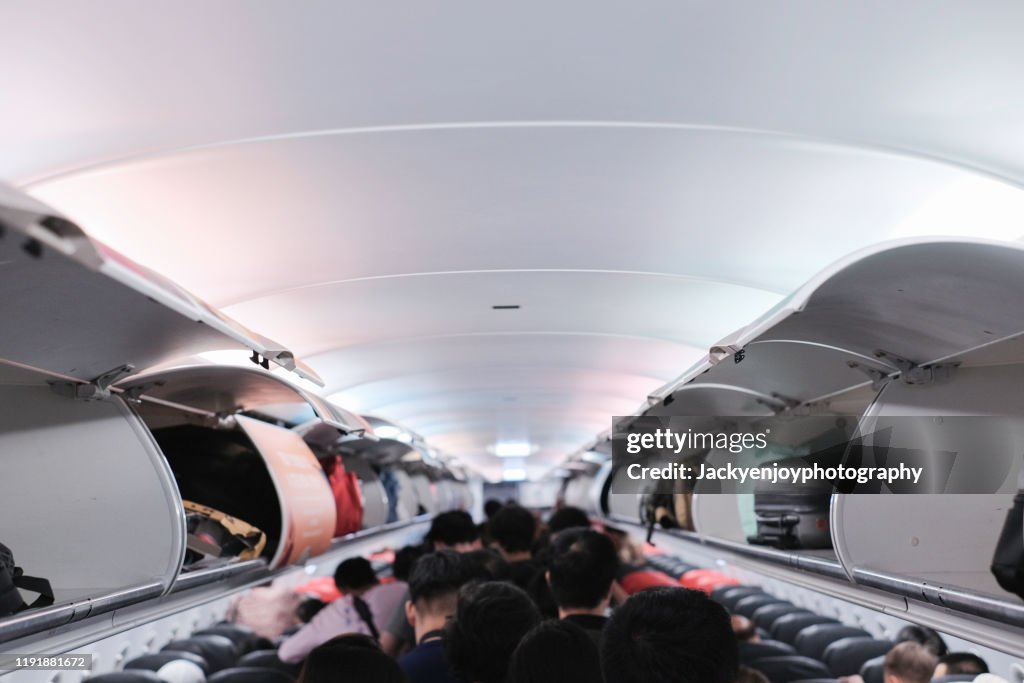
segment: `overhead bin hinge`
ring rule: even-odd
[[[777,414],[791,411],[800,405],[802,401],[781,394],[777,392],[771,392],[771,399],[761,398],[755,398],[756,402],[767,407]]]
[[[854,361],[846,361],[849,368],[857,370],[868,376],[871,381],[871,386],[873,390],[878,391],[892,378],[891,374],[877,368],[873,367]]]
[[[60,395],[85,401],[102,400],[109,398],[111,394],[110,388],[118,379],[134,371],[134,366],[130,364],[124,364],[99,375],[88,383],[58,382],[52,382],[51,386],[54,392]]]
[[[878,358],[885,361],[898,369],[898,379],[903,383],[909,385],[925,385],[948,381],[953,377],[960,362],[928,364],[919,364],[893,353],[882,350],[875,350],[874,355]],[[891,378],[884,371],[874,370],[878,374],[882,375],[887,379]],[[867,368],[862,368],[866,373],[871,374]]]
[[[141,403],[142,396],[152,388],[157,387],[164,386],[166,382],[164,381],[155,381],[153,382],[147,382],[131,387],[123,392],[122,397],[135,403]]]

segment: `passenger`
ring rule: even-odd
[[[909,641],[918,643],[924,646],[935,655],[941,657],[948,652],[947,647],[940,634],[929,628],[916,625],[908,625],[899,631],[896,637],[896,643]]]
[[[321,610],[328,604],[318,598],[310,597],[302,601],[296,610],[296,617],[301,624],[306,624]]]
[[[375,640],[363,634],[346,634],[332,639],[319,645],[310,652],[301,670],[297,683],[405,683],[406,678],[396,662],[384,654]]]
[[[494,515],[504,506],[501,502],[495,499],[488,499],[484,504],[483,508],[487,520],[493,519]]]
[[[911,641],[906,641],[896,645],[886,654],[883,667],[885,683],[929,683],[936,668],[937,658],[924,645]]]
[[[737,642],[731,627],[728,612],[702,592],[680,588],[653,588],[633,595],[613,613],[605,629],[601,652],[602,667],[606,681],[618,683],[731,683],[736,679],[738,663]]]
[[[297,614],[297,610],[303,599],[302,595],[287,587],[266,582],[235,598],[229,607],[226,617],[230,622],[247,627],[260,636],[273,641],[300,624]]]
[[[537,521],[531,512],[517,505],[507,505],[498,511],[490,522],[490,532],[498,549],[509,564],[512,582],[524,590],[528,588],[531,581],[538,572],[540,567],[533,559],[531,550],[537,531]]]
[[[453,671],[468,683],[504,683],[512,655],[525,634],[540,622],[540,614],[525,592],[510,584],[499,582],[466,585],[460,593],[455,616],[446,626],[443,637],[445,652]]]
[[[480,538],[477,528],[469,514],[463,511],[449,511],[436,515],[425,538],[426,547],[432,551],[443,550],[452,550],[462,553],[480,549]],[[396,658],[403,649],[415,643],[414,631],[407,618],[404,606],[410,597],[407,589],[396,607],[391,614],[381,634],[380,642],[385,653]]]
[[[334,577],[335,583],[343,595],[320,611],[311,621],[281,644],[278,655],[282,661],[293,663],[299,662],[314,648],[341,634],[362,633],[378,640],[381,628],[406,592],[405,584],[401,582],[381,585],[369,561],[360,557],[346,560],[338,565]]]
[[[732,630],[736,636],[738,642],[759,642],[760,638],[755,625],[750,619],[740,615],[733,615],[730,617]]]
[[[598,648],[589,634],[578,626],[570,622],[549,620],[541,623],[526,634],[512,655],[508,678],[509,683],[598,683],[602,680]]]
[[[983,659],[971,653],[963,652],[953,652],[940,657],[934,670],[933,678],[938,678],[950,675],[978,675],[990,672],[989,668]]]
[[[413,567],[418,559],[428,552],[423,544],[406,546],[397,551],[392,566],[392,575],[397,581],[408,582]]]
[[[571,506],[566,506],[560,508],[552,514],[548,520],[547,525],[552,535],[557,534],[566,529],[579,527],[586,528],[590,528],[590,520],[587,514],[579,508]]]
[[[552,550],[552,559],[546,576],[558,611],[558,617],[582,628],[596,645],[600,645],[601,635],[608,619],[606,615],[610,604],[612,585],[618,570],[618,556],[614,545],[608,537],[598,532],[583,528],[571,528],[557,534]]]
[[[410,683],[453,683],[458,680],[453,674],[444,654],[442,639],[443,630],[448,620],[455,614],[459,590],[466,578],[466,566],[461,556],[450,549],[424,555],[416,564],[409,582],[410,601],[403,606],[409,622],[414,629],[416,646],[398,660]]]
[[[466,569],[468,580],[495,581],[505,581],[510,580],[510,567],[498,551],[488,548],[482,548],[461,555]]]
[[[734,683],[770,683],[770,680],[761,672],[755,669],[742,665],[738,667],[738,672],[736,677]]]

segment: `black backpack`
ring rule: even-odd
[[[1024,490],[1017,494],[1009,511],[996,548],[991,567],[992,572],[1000,586],[1010,592],[1024,598]]]
[[[24,575],[22,569],[15,565],[12,551],[0,542],[0,617],[8,616],[29,608],[43,607],[53,604],[54,598],[52,589],[48,580]],[[18,588],[38,593],[39,597],[30,605],[26,604],[19,593]]]

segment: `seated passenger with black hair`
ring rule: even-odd
[[[458,680],[453,674],[444,654],[442,640],[443,629],[449,618],[455,614],[459,590],[466,578],[466,567],[462,556],[450,550],[426,554],[417,561],[409,581],[410,600],[404,606],[407,617],[415,632],[416,646],[398,660],[410,683],[453,683]]]
[[[546,575],[561,619],[575,624],[585,630],[595,644],[599,646],[602,632],[607,621],[606,614],[610,603],[612,587],[620,563],[613,541],[601,533],[586,528],[570,528],[559,533],[554,540],[550,564]]]
[[[488,548],[482,548],[461,554],[467,577],[467,582],[472,580],[487,581],[505,581],[510,579],[510,567],[498,551]]]
[[[369,561],[360,557],[344,560],[336,569],[334,579],[336,585],[343,595],[316,613],[308,623],[281,644],[278,654],[282,661],[292,663],[301,662],[312,649],[339,635],[350,633],[361,633],[378,640],[381,627],[396,608],[406,589],[402,583],[381,585]]]
[[[537,530],[537,521],[531,512],[518,505],[506,505],[497,512],[489,524],[491,538],[504,558],[510,564],[511,580],[521,588],[526,589],[539,570],[539,565],[532,560],[532,549]]]
[[[963,652],[953,652],[939,658],[934,670],[933,678],[955,675],[978,675],[989,672],[989,668],[983,659],[971,653]]]
[[[513,585],[501,582],[470,583],[460,591],[455,615],[445,628],[443,638],[445,653],[453,671],[467,683],[504,683],[512,654],[526,633],[542,621],[538,610],[525,592]]]
[[[579,508],[571,506],[563,506],[551,514],[548,520],[547,525],[550,532],[553,535],[570,528],[590,528],[590,519],[586,512]]]
[[[526,634],[512,655],[508,677],[509,683],[599,683],[602,679],[599,658],[599,651],[589,635],[580,627],[569,622],[549,620],[541,623]]]
[[[402,671],[395,662],[381,651],[377,642],[368,636],[361,634],[348,634],[333,638],[313,649],[308,655],[296,683],[405,683],[406,679]]]
[[[653,588],[633,595],[613,613],[605,628],[601,651],[602,667],[606,681],[617,683],[733,683],[737,673],[738,662],[737,643],[726,610],[702,592],[683,588]]]
[[[425,546],[429,551],[452,550],[462,553],[469,552],[481,548],[479,533],[470,515],[463,510],[440,513],[434,517],[431,526],[424,539]],[[413,630],[407,619],[404,606],[410,598],[406,590],[397,607],[392,613],[384,628],[380,639],[383,650],[391,656],[397,656],[405,647],[416,643]]]

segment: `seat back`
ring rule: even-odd
[[[884,655],[893,647],[893,643],[887,640],[881,640],[870,637],[853,637],[841,638],[826,647],[822,659],[836,677],[858,674],[866,661]]]
[[[724,586],[711,591],[711,597],[718,602],[731,611],[736,602],[749,595],[765,594],[761,588],[754,586]]]
[[[777,604],[788,605],[792,610],[793,606],[788,602],[767,594],[751,595],[744,597],[735,603],[732,612],[749,618],[760,608],[769,605],[775,605]]]
[[[157,672],[163,667],[169,663],[182,660],[193,663],[201,669],[204,675],[209,674],[209,664],[203,657],[192,652],[182,651],[167,650],[159,652],[140,656],[126,662],[124,666],[125,670],[139,669]]]
[[[825,650],[832,644],[842,639],[853,637],[871,637],[868,633],[862,629],[841,624],[825,624],[810,625],[801,630],[797,636],[794,644],[799,654],[817,659],[822,660]]]
[[[166,683],[157,674],[151,671],[142,669],[134,669],[132,670],[115,672],[102,674],[85,679],[86,683]]]
[[[765,640],[756,642],[742,642],[738,644],[738,652],[740,663],[746,665],[754,661],[768,657],[789,655],[796,654],[795,648],[788,644],[770,640]]]
[[[237,660],[237,650],[235,644],[225,636],[212,634],[207,635],[197,635],[189,638],[173,641],[162,648],[162,652],[170,650],[192,652],[201,656],[208,662],[210,674],[232,666]]]
[[[772,683],[790,683],[794,681],[830,677],[829,671],[820,661],[799,655],[784,655],[765,658],[752,662],[748,666],[762,672]]]
[[[859,672],[865,683],[884,683],[884,654],[870,659],[863,663]]]
[[[258,635],[251,629],[242,625],[227,623],[221,623],[195,632],[191,636],[206,635],[221,635],[235,643],[237,652],[240,656],[252,651],[266,647],[273,647],[269,640]]]
[[[800,631],[810,625],[830,623],[838,623],[837,620],[811,613],[795,613],[778,618],[772,625],[770,632],[773,639],[794,644]]]
[[[798,608],[789,603],[781,602],[764,604],[756,609],[750,618],[759,628],[770,629],[777,619],[790,614],[813,614],[813,612]]]
[[[255,667],[275,669],[283,672],[296,679],[302,666],[301,664],[289,663],[284,662],[280,659],[276,650],[271,649],[253,651],[245,655],[237,661],[237,666],[242,667]]]

